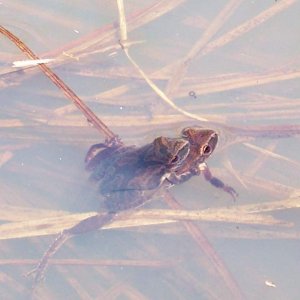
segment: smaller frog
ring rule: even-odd
[[[184,162],[174,172],[168,179],[171,184],[180,184],[188,180],[193,176],[203,174],[205,179],[211,183],[213,186],[222,189],[233,197],[234,201],[238,195],[235,190],[231,187],[225,184],[219,179],[213,176],[205,162],[213,152],[215,149],[218,141],[218,137],[217,133],[213,130],[195,126],[184,128],[181,132],[181,137],[189,141],[190,149],[189,154],[186,158]]]

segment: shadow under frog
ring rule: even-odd
[[[205,178],[213,185],[224,190],[234,196],[236,192],[217,178],[213,177],[204,161],[213,153],[219,137],[215,131],[198,127],[189,127],[182,130],[180,138],[157,137],[153,142],[142,147],[124,146],[117,143],[108,144],[102,143],[91,146],[86,156],[86,170],[91,172],[90,180],[99,182],[99,191],[104,196],[107,213],[90,217],[63,231],[50,246],[35,269],[28,274],[35,273],[34,286],[42,279],[50,257],[54,254],[67,239],[75,235],[84,233],[98,229],[118,218],[122,212],[137,208],[149,201],[152,197],[161,187],[166,188],[183,183],[193,176],[203,173]]]

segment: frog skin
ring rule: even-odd
[[[204,162],[208,159],[215,149],[218,141],[218,137],[217,133],[213,130],[194,126],[195,127],[188,127],[183,129],[181,133],[181,137],[189,141],[190,147],[189,155],[187,156],[185,160],[173,173],[168,179],[171,185],[180,184],[187,181],[193,176],[203,174],[205,179],[210,182],[213,186],[221,189],[230,194],[233,198],[235,200],[238,195],[235,190],[231,187],[225,184],[219,179],[213,176],[206,163]]]
[[[174,139],[163,137],[158,137],[151,143],[139,148],[134,146],[99,144],[93,145],[89,150],[85,159],[86,165],[86,169],[92,172],[91,177],[93,181],[99,182],[99,191],[104,196],[107,213],[103,215],[96,215],[85,219],[72,227],[61,232],[45,253],[36,268],[32,270],[29,274],[35,273],[33,289],[41,281],[50,259],[64,243],[68,239],[72,236],[92,231],[103,227],[119,217],[120,212],[139,207],[149,200],[153,195],[170,176],[177,170],[187,157],[189,153],[189,143],[186,139],[180,138]]]
[[[151,143],[140,148],[132,147],[127,147],[114,151],[113,157],[107,158],[95,167],[91,176],[92,180],[99,180],[99,190],[105,199],[105,205],[108,211],[114,211],[115,212],[128,209],[135,208],[145,203],[162,184],[167,177],[178,168],[187,156],[189,152],[189,144],[187,140],[183,139],[174,139],[163,137],[158,137]]]

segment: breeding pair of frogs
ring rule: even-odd
[[[189,127],[183,129],[179,138],[158,137],[151,143],[139,148],[132,146],[127,147],[116,145],[97,144],[92,146],[88,152],[86,158],[86,169],[92,172],[91,179],[94,181],[100,181],[99,191],[105,198],[105,204],[109,212],[115,212],[138,207],[151,198],[152,194],[162,186],[166,188],[185,182],[194,175],[198,175],[202,172],[207,180],[215,186],[223,189],[234,197],[236,194],[234,190],[218,179],[212,176],[204,161],[213,153],[219,137],[215,131],[198,127]]]
[[[213,177],[206,165],[205,161],[213,152],[217,144],[218,136],[215,131],[198,127],[189,127],[183,129],[179,138],[158,137],[153,142],[141,147],[127,146],[116,142],[96,144],[91,147],[86,156],[86,169],[91,172],[91,179],[96,182],[99,182],[99,191],[104,196],[107,213],[104,215],[98,215],[85,219],[69,229],[64,230],[50,246],[35,270],[35,284],[40,281],[46,268],[49,259],[69,237],[94,230],[98,229],[111,222],[118,217],[120,212],[137,208],[150,200],[154,193],[162,187],[169,188],[174,185],[180,184],[186,181],[193,176],[203,173],[206,180],[215,186],[224,190],[234,197],[237,195],[234,189],[226,185],[218,179]]]

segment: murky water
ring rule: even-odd
[[[42,299],[298,299],[300,270],[299,259],[299,197],[300,193],[299,130],[299,49],[299,1],[173,1],[131,1],[125,4],[131,55],[157,86],[167,93],[178,107],[195,116],[189,117],[171,107],[155,94],[129,61],[119,45],[117,4],[113,1],[90,1],[84,5],[78,1],[26,1],[2,1],[0,5],[1,25],[13,32],[40,57],[55,59],[49,66],[82,98],[103,121],[127,143],[142,145],[159,135],[177,136],[183,127],[196,124],[216,129],[220,135],[220,145],[208,162],[213,173],[238,191],[239,199],[234,203],[229,195],[212,187],[201,177],[195,177],[182,185],[172,188],[171,192],[185,210],[195,211],[209,209],[206,221],[195,221],[193,225],[181,222],[103,231],[72,238],[55,256],[47,272],[45,282],[38,287],[33,298]],[[101,198],[84,169],[84,156],[90,145],[104,140],[67,98],[37,68],[25,69],[12,68],[12,62],[27,59],[7,38],[0,36],[0,191],[0,233],[0,299],[25,299],[29,297],[31,281],[22,275],[29,271],[47,248],[55,235],[36,236],[32,228],[27,227],[29,221],[44,219],[48,227],[49,217],[101,210]],[[158,197],[144,209],[169,209],[164,198]],[[10,223],[13,229],[5,231],[3,227]],[[206,118],[208,122],[198,121],[198,117]]]

